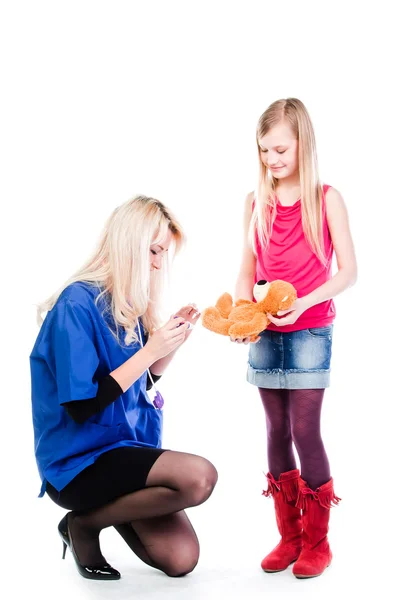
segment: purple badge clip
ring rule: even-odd
[[[164,400],[160,392],[158,391],[157,391],[154,398],[153,402],[153,406],[154,404],[155,408],[160,409],[162,408],[164,404]]]

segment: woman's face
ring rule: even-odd
[[[168,250],[172,240],[172,233],[169,229],[166,238],[158,243],[150,245],[150,271],[162,269],[163,258]]]
[[[298,173],[299,166],[298,159],[298,142],[290,126],[284,120],[282,122],[271,128],[269,132],[259,139],[260,156],[263,163],[271,172],[276,179],[283,179],[294,175]]]

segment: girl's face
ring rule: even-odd
[[[298,174],[299,167],[298,156],[298,142],[289,125],[284,121],[271,128],[269,132],[259,139],[260,156],[263,163],[270,171],[273,176],[277,179],[283,179]]]
[[[168,250],[172,240],[172,233],[169,229],[166,238],[159,243],[150,245],[150,271],[161,269],[164,256]]]

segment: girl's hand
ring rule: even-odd
[[[182,317],[186,322],[190,324],[190,326],[185,332],[185,341],[187,340],[199,318],[200,318],[201,314],[198,310],[196,303],[190,303],[179,310],[175,313],[174,317]]]
[[[258,337],[254,340],[252,342],[250,337],[240,338],[235,338],[231,336],[230,337],[230,341],[235,342],[240,344],[244,344],[246,345],[250,343],[257,343],[260,339],[260,337]]]
[[[144,347],[151,354],[152,362],[155,362],[174,351],[185,341],[189,326],[189,322],[180,316],[172,316],[168,322],[162,327],[155,331],[149,338]]]
[[[309,308],[309,306],[306,301],[304,297],[296,300],[290,309],[277,312],[277,318],[268,313],[267,316],[270,321],[274,324],[278,326],[282,326],[289,325],[295,323],[302,313]]]

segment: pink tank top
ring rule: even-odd
[[[262,249],[256,233],[256,239],[257,259],[255,281],[264,280],[270,282],[277,279],[288,281],[296,288],[299,299],[310,293],[330,279],[332,275],[332,266],[333,248],[326,217],[326,206],[325,199],[326,193],[330,186],[323,185],[323,237],[324,249],[328,264],[324,266],[312,251],[307,242],[302,228],[301,211],[301,198],[293,206],[284,206],[277,200],[277,211],[269,246],[266,251]],[[294,324],[279,327],[271,323],[267,328],[270,330],[286,332],[317,327],[322,327],[332,323],[336,313],[334,303],[332,299],[313,306],[303,313]]]

